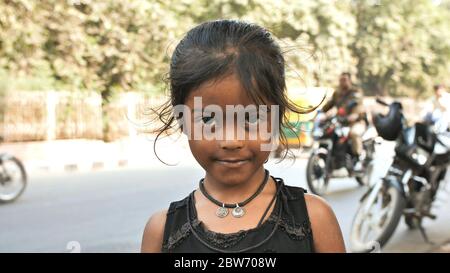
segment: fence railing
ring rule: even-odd
[[[39,92],[33,91],[31,92],[10,92],[4,99],[3,106],[0,110],[0,134],[6,142],[64,139],[103,139],[102,97],[96,92],[73,92],[51,91]],[[112,100],[107,109],[110,139],[117,139],[132,136],[144,131],[150,131],[161,124],[150,122],[146,109],[158,106],[166,101],[168,97],[160,96],[151,96],[136,92],[127,92],[119,95]],[[402,102],[407,116],[417,117],[426,103],[409,98],[396,98]],[[375,102],[374,98],[369,97],[364,99],[364,104],[368,112],[383,111]]]
[[[64,139],[103,139],[102,101],[100,94],[93,92],[72,92],[52,91],[40,92],[36,91],[26,92],[9,92],[4,98],[0,123],[0,134],[6,142]],[[147,123],[148,118],[145,114],[146,108],[161,104],[167,99],[162,96],[150,96],[136,92],[127,92],[119,95],[113,99],[107,108],[108,113],[109,135],[113,139],[134,135],[141,130],[150,130],[158,124]],[[146,123],[145,128],[139,125]]]

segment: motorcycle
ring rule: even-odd
[[[396,141],[394,158],[385,176],[370,187],[360,200],[359,207],[354,217],[351,229],[350,240],[350,247],[353,252],[368,252],[375,246],[383,247],[391,237],[403,216],[408,227],[412,229],[419,228],[425,240],[429,242],[421,221],[426,217],[436,219],[435,215],[431,213],[432,206],[439,188],[445,179],[446,172],[450,162],[450,137],[449,132],[443,133],[435,133],[432,124],[420,122],[416,123],[412,126],[408,126],[402,111],[402,103],[396,102],[389,105],[378,98],[377,103],[389,107],[389,113],[385,115],[378,114],[374,118],[374,124],[380,136],[389,141]]]
[[[27,174],[23,164],[19,159],[7,153],[0,153],[0,203],[5,203],[12,202],[19,198],[25,190],[27,183]]]
[[[307,165],[306,173],[307,183],[311,192],[317,195],[324,195],[326,194],[330,179],[335,178],[350,177],[354,177],[359,185],[369,185],[370,179],[373,169],[373,159],[375,151],[376,138],[376,134],[373,128],[369,127],[362,137],[363,141],[363,156],[358,156],[353,153],[351,147],[351,141],[349,138],[350,127],[345,123],[346,109],[351,109],[352,105],[348,107],[340,107],[336,116],[326,119],[321,118],[320,113],[317,115],[313,131],[314,144]],[[357,171],[354,166],[359,163],[361,166]]]

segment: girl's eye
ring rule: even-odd
[[[201,119],[204,124],[210,125],[214,123],[214,117],[212,116],[203,116]]]
[[[247,124],[254,124],[258,123],[259,119],[258,114],[254,113],[245,113],[245,120]]]

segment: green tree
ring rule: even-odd
[[[164,77],[168,71],[169,57],[173,48],[186,31],[203,21],[225,18],[243,19],[267,27],[278,38],[286,56],[288,67],[288,81],[298,85],[332,86],[336,83],[338,75],[344,70],[355,73],[364,90],[370,94],[382,94],[424,96],[434,83],[447,81],[450,68],[450,0],[435,1],[427,0],[408,1],[366,0],[346,0],[340,1],[318,0],[286,1],[256,0],[192,0],[174,1],[128,0],[124,1],[108,0],[0,0],[0,89],[36,89],[93,90],[102,95],[104,110],[104,138],[108,139],[109,126],[108,109],[116,93],[131,90],[148,90],[155,93],[164,90]]]
[[[296,80],[300,77],[306,85],[325,85],[334,84],[338,75],[343,70],[352,70],[355,64],[349,45],[352,41],[356,30],[356,23],[351,13],[350,6],[343,1],[312,0],[302,1],[239,0],[187,0],[178,5],[174,4],[178,18],[191,18],[193,24],[220,18],[241,19],[259,24],[269,29],[278,38],[287,58],[289,67],[288,71],[290,79]]]
[[[162,1],[143,1],[139,0],[119,1],[108,0],[104,1],[62,1],[48,0],[38,1],[16,0],[2,0],[0,18],[1,33],[0,56],[0,65],[14,75],[26,75],[40,73],[46,70],[46,75],[65,88],[93,90],[98,91],[102,96],[104,108],[104,135],[107,140],[109,125],[107,107],[116,92],[138,89],[142,90],[152,88],[161,81],[161,77],[166,71],[167,56],[165,52],[169,41],[180,34],[176,21],[167,5]]]
[[[448,10],[440,8],[430,0],[420,0],[414,1],[400,0],[398,1],[381,1],[376,5],[363,1],[355,1],[354,12],[358,26],[354,44],[351,46],[357,61],[357,74],[365,89],[371,94],[412,95],[416,96],[425,94],[432,84],[444,74],[448,72],[450,57],[450,43],[449,36],[445,34],[449,26],[448,21]]]

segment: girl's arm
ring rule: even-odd
[[[141,247],[141,252],[146,253],[157,253],[161,252],[161,246],[162,248],[164,230],[166,219],[167,210],[163,210],[152,215],[148,221],[145,228],[143,235]]]
[[[346,252],[343,238],[339,224],[333,211],[325,200],[315,195],[305,194],[305,198],[308,214],[310,219],[314,242],[314,247],[316,252]]]

